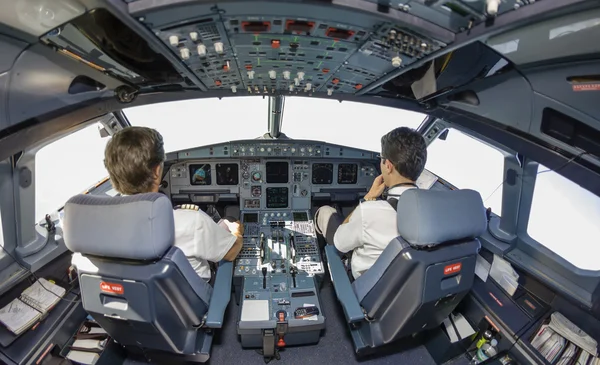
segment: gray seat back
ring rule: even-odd
[[[168,198],[162,194],[151,193],[120,197],[105,197],[85,195],[77,195],[67,202],[64,209],[64,237],[67,248],[73,252],[73,263],[77,266],[84,309],[121,345],[182,354],[193,354],[196,348],[197,329],[208,309],[212,288],[196,274],[181,250],[173,246],[174,238],[174,226],[172,206]]]
[[[446,318],[472,287],[476,258],[481,245],[477,239],[485,230],[487,224],[485,210],[479,193],[471,190],[433,191],[411,189],[401,195],[398,202],[398,228],[401,235],[390,243],[372,267],[354,281],[353,287],[361,305],[371,320],[370,325],[377,328],[371,331],[372,346],[379,346],[424,330],[436,327]]]

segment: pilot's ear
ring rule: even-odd
[[[153,168],[153,172],[155,179],[159,179],[161,176],[162,168],[162,164],[159,164]]]
[[[385,171],[389,174],[392,173],[394,168],[392,163],[388,160],[386,158],[385,163],[385,167],[387,171]]]

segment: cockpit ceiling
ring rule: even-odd
[[[144,1],[127,1],[131,15],[149,31],[147,35],[160,42],[159,50],[105,9],[94,9],[41,38],[44,42],[65,54],[80,60],[137,88],[163,86],[240,94],[286,94],[291,95],[321,93],[328,95],[360,93],[361,89],[394,72],[422,63],[399,82],[410,82],[408,91],[401,93],[402,98],[417,99],[436,93],[435,79],[446,67],[451,57],[443,51],[455,41],[456,34],[487,20],[489,10],[497,16],[530,4],[531,0],[509,0],[500,2],[497,11],[485,4],[496,0],[409,1],[389,7],[379,5],[380,1],[334,1],[330,3],[238,2]],[[389,95],[390,85],[373,89],[373,93]],[[410,88],[414,80],[422,80],[422,85]],[[442,57],[423,62],[427,58],[433,58],[437,51]]]
[[[600,44],[597,40],[600,36],[600,8],[574,14],[537,23],[498,35],[489,39],[486,43],[512,62],[518,65],[533,64],[542,62],[546,63],[557,59],[596,54],[600,53]]]

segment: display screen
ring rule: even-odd
[[[289,177],[289,171],[288,162],[266,162],[266,179],[267,183],[288,183]]]
[[[257,223],[258,221],[258,214],[256,213],[246,213],[245,215],[244,213],[243,219],[244,223]]]
[[[315,163],[312,167],[312,184],[331,184],[333,180],[333,164],[329,163]]]
[[[288,208],[288,187],[270,187],[266,189],[266,202],[267,208]]]
[[[239,171],[238,164],[233,163],[229,164],[216,164],[217,184],[220,185],[237,185],[239,182]]]
[[[293,212],[293,217],[294,221],[300,222],[301,221],[308,221],[308,216],[306,212]]]
[[[338,169],[338,184],[357,184],[357,178],[358,168],[357,164],[339,164]]]
[[[189,166],[190,174],[190,183],[193,185],[211,185],[211,164],[195,164]]]

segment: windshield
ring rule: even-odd
[[[233,98],[192,100],[157,104],[126,109],[123,111],[132,125],[151,127],[162,133],[167,152],[234,140],[257,138],[268,132],[268,99],[254,96]],[[416,129],[424,119],[426,115],[397,109],[361,103],[323,99],[296,97],[286,97],[281,131],[291,139],[308,139],[376,151],[380,151],[380,137],[398,126],[406,126]]]

